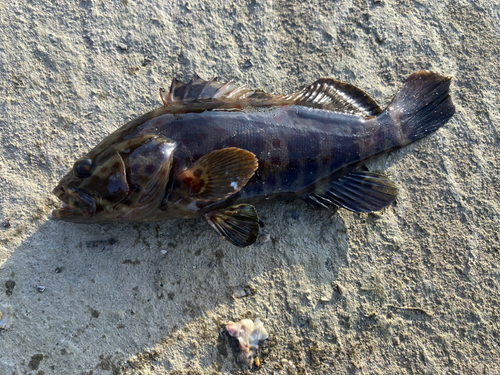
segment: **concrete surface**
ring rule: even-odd
[[[225,321],[260,316],[272,337],[263,344],[261,374],[500,374],[500,294],[499,109],[500,4],[496,1],[313,0],[306,2],[277,0],[184,1],[18,1],[0,2],[0,314],[0,374],[228,374],[240,371],[228,342],[218,334]],[[196,71],[205,80],[213,76],[276,92],[294,91],[326,75],[361,87],[385,107],[408,75],[423,68],[455,77],[451,91],[458,112],[439,132],[402,150],[371,162],[368,168],[390,174],[401,190],[396,203],[380,213],[360,215],[341,210],[336,214],[313,210],[301,201],[258,206],[270,241],[240,250],[220,240],[203,220],[134,224],[82,225],[50,221],[49,213],[60,203],[49,193],[75,160],[121,124],[160,105],[159,87],[168,87],[173,76],[188,81]],[[234,300],[243,287],[251,291],[251,295]]]

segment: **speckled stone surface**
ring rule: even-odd
[[[0,2],[0,307],[10,315],[8,329],[0,329],[0,374],[231,374],[239,371],[229,342],[218,333],[227,321],[260,317],[271,337],[262,346],[260,374],[496,374],[500,372],[500,257],[499,106],[500,6],[496,0],[456,1],[349,0],[296,2],[263,0],[138,2],[129,0],[102,2],[90,0],[46,2],[17,0]],[[369,169],[389,174],[401,190],[396,203],[380,213],[360,215],[341,210],[336,214],[311,209],[301,201],[257,206],[269,241],[240,250],[220,240],[203,220],[134,224],[82,225],[51,221],[48,214],[60,203],[49,193],[75,160],[123,123],[160,105],[159,87],[168,87],[173,76],[186,81],[196,72],[204,79],[214,76],[274,92],[292,92],[325,75],[359,86],[385,107],[409,74],[424,68],[454,77],[451,93],[458,112],[440,131],[410,146],[369,163]]]

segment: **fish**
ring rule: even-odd
[[[71,169],[52,191],[63,205],[52,212],[53,219],[79,223],[148,222],[175,219],[204,218],[220,237],[241,248],[256,243],[259,232],[259,217],[254,205],[281,200],[303,199],[315,207],[331,210],[342,208],[359,213],[379,211],[390,205],[398,195],[397,185],[385,175],[362,169],[365,163],[380,155],[402,148],[436,131],[451,119],[455,110],[450,94],[451,78],[429,71],[418,71],[409,76],[388,106],[384,110],[366,93],[353,85],[330,78],[322,78],[295,93],[276,95],[238,85],[232,81],[221,83],[215,78],[205,81],[196,74],[188,83],[173,78],[169,92],[160,88],[162,106],[127,123],[105,138],[95,147],[76,161]]]

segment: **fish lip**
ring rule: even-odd
[[[53,191],[53,194],[66,205],[58,209],[53,210],[52,214],[55,219],[69,219],[69,218],[82,215],[89,218],[93,216],[96,211],[96,203],[93,197],[78,189],[70,188],[65,188],[59,184]]]
[[[64,205],[60,208],[52,210],[52,218],[56,220],[62,220],[70,218],[74,216],[78,213],[72,209],[68,205],[68,198],[65,193],[64,189],[60,184],[54,188],[52,192]]]
[[[57,198],[63,202],[63,203],[68,204],[68,197],[66,196],[64,188],[60,185],[59,185],[55,187],[52,192]]]

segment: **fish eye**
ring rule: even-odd
[[[83,159],[81,160],[76,162],[74,166],[74,172],[76,176],[82,178],[89,177],[91,174],[92,160],[90,159]]]

